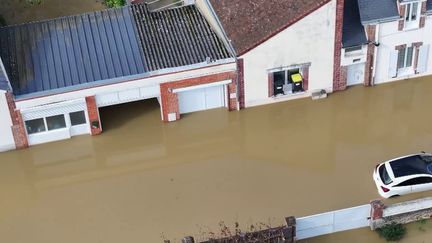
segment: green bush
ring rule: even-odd
[[[125,5],[126,4],[125,0],[104,0],[105,5],[109,8],[120,7]]]
[[[378,233],[388,241],[398,241],[403,238],[406,233],[406,229],[403,225],[394,223],[385,226],[379,229],[378,228]]]

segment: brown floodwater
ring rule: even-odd
[[[0,0],[0,13],[5,19],[8,25],[26,23],[32,21],[37,21],[71,15],[81,14],[82,13],[105,9],[106,8],[102,0]]]
[[[209,231],[218,233],[218,223],[223,220],[229,227],[238,222],[245,228],[252,224],[269,223],[275,226],[283,222],[284,217],[293,215],[298,217],[365,204],[378,196],[372,177],[373,168],[379,162],[409,153],[432,150],[432,115],[430,111],[432,84],[432,77],[366,88],[359,86],[331,95],[326,99],[315,101],[305,99],[257,107],[235,112],[219,109],[185,115],[179,121],[167,124],[160,121],[160,111],[156,99],[100,109],[104,131],[100,136],[79,136],[68,140],[35,146],[26,150],[0,153],[0,242],[64,243],[109,242],[162,242],[162,238],[179,239],[184,235],[207,236]],[[370,237],[368,242],[382,242],[374,233],[366,230],[345,232],[351,237]],[[432,195],[427,192],[397,198],[394,202]],[[322,238],[324,242],[337,242],[332,238]],[[312,242],[321,242],[319,237]]]

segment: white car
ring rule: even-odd
[[[414,154],[393,159],[377,165],[373,173],[373,177],[379,193],[382,197],[387,198],[411,193],[424,191],[432,189],[432,154],[423,152],[422,153]]]

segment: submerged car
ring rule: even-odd
[[[432,154],[423,152],[422,153],[414,154],[401,157],[390,160],[377,165],[373,173],[373,177],[379,193],[382,197],[387,198],[417,192],[432,190]]]

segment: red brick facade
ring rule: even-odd
[[[212,83],[222,81],[228,80],[232,80],[232,83],[228,84],[228,88],[229,94],[227,94],[228,100],[227,102],[229,111],[237,109],[236,86],[235,81],[237,77],[236,73],[234,72],[227,72],[216,74],[209,75],[195,78],[186,79],[178,81],[163,83],[160,86],[161,97],[162,115],[162,120],[168,123],[169,119],[168,118],[169,114],[175,114],[176,120],[180,119],[179,107],[178,98],[177,94],[172,92],[173,89],[183,88],[193,86]]]
[[[399,21],[398,28],[399,31],[402,31],[404,28],[405,20],[405,16],[406,6],[404,5],[400,5],[399,1],[397,1],[399,8],[400,19],[401,18]]]
[[[373,74],[374,64],[375,48],[376,48],[374,44],[375,42],[376,30],[376,26],[374,25],[367,25],[366,28],[367,37],[368,41],[367,52],[365,68],[364,83],[365,86],[369,86],[373,85]]]
[[[273,97],[274,95],[274,76],[273,72],[269,72],[268,75],[268,97]]]
[[[341,61],[342,39],[343,17],[344,4],[344,0],[337,0],[336,13],[335,39],[335,43],[334,48],[335,46],[334,55],[334,60],[333,87],[333,91],[336,91],[345,90],[347,85],[345,79],[345,83],[341,78]]]
[[[241,58],[237,60],[237,73],[238,73],[237,77],[238,83],[238,96],[239,108],[241,109],[245,108],[245,99],[244,80],[244,60]]]
[[[419,27],[421,28],[425,27],[426,19],[426,15],[425,17],[427,10],[427,3],[426,1],[422,3],[421,10],[420,25]]]
[[[13,94],[9,92],[6,92],[6,97],[11,117],[12,123],[12,127],[11,127],[14,139],[15,145],[17,149],[23,149],[28,147],[29,146],[26,132],[23,119],[20,111],[16,109],[16,107],[14,99]]]
[[[102,133],[102,128],[99,115],[99,111],[96,103],[96,99],[95,96],[88,96],[90,97],[86,97],[86,102],[89,120],[90,124],[91,134],[94,135],[98,135]]]
[[[303,88],[306,92],[309,88],[309,70],[310,66],[308,65],[306,65],[302,67],[303,84]]]

